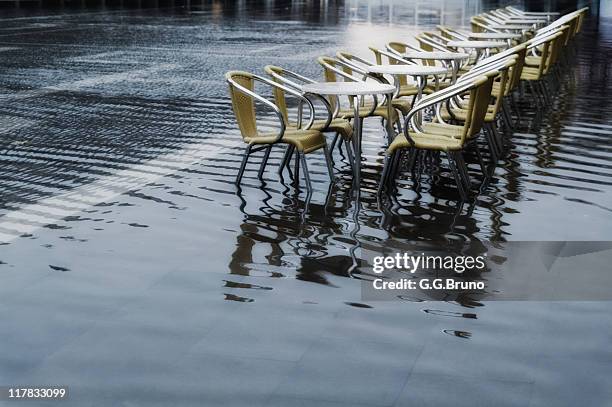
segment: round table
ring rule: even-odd
[[[512,46],[511,39],[521,39],[522,35],[520,34],[504,32],[482,32],[478,33],[470,33],[468,37],[475,40],[507,40],[508,46]]]
[[[522,36],[520,34],[510,33],[486,32],[480,32],[478,33],[470,33],[468,36],[469,38],[479,40],[503,40],[518,39]]]
[[[365,82],[318,82],[303,85],[301,89],[304,94],[310,93],[328,96],[351,96],[355,98],[353,103],[354,113],[353,125],[354,129],[353,140],[355,149],[354,178],[358,186],[360,179],[361,157],[361,146],[362,130],[361,121],[359,117],[359,108],[363,96],[384,94],[388,96],[387,105],[388,112],[387,132],[391,141],[393,137],[393,123],[391,119],[393,116],[393,107],[391,103],[395,89],[394,85],[363,81]]]
[[[528,25],[535,24],[541,24],[545,22],[546,20],[534,18],[530,18],[528,17],[526,18],[509,18],[505,20],[504,19],[504,23],[521,25],[522,24],[530,24]]]
[[[452,70],[452,74],[451,83],[455,83],[458,70],[459,70],[459,62],[466,59],[469,59],[469,54],[465,53],[456,52],[434,51],[409,51],[404,54],[404,57],[408,59],[431,60],[439,60],[446,64],[450,65]]]
[[[398,64],[394,65],[373,65],[366,67],[368,73],[393,75],[395,79],[396,96],[399,94],[400,88],[398,77],[402,75],[412,76],[417,82],[419,86],[416,100],[419,100],[426,85],[428,76],[435,75],[433,76],[440,75],[451,73],[452,72],[448,68],[437,66],[414,65],[402,64]]]
[[[432,75],[436,76],[436,82],[437,80],[437,75],[441,75],[451,73],[449,69],[444,67],[419,65],[398,64],[394,65],[376,65],[368,66],[367,71],[368,73],[393,75],[395,80],[396,94],[398,96],[400,89],[400,84],[398,78],[398,76],[404,75],[411,76],[417,81],[418,86],[418,90],[417,94],[413,100],[412,105],[417,101],[421,99],[424,90],[427,84],[427,77]],[[422,115],[419,111],[416,116],[419,121]]]
[[[520,32],[524,31],[529,30],[532,24],[525,25],[523,24],[493,24],[486,26],[489,28],[499,30],[520,31]]]
[[[448,41],[447,46],[454,48],[471,49],[475,50],[476,54],[476,62],[479,62],[483,49],[485,56],[489,56],[491,48],[506,48],[507,46],[506,42],[494,41],[478,41],[470,40],[468,41]]]

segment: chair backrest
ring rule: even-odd
[[[273,94],[276,106],[278,107],[282,114],[286,122],[288,122],[288,109],[285,96],[285,92],[281,89],[276,87],[273,90]],[[284,73],[283,69],[279,67],[271,65],[267,65],[264,69],[265,72],[273,78],[271,79],[279,83],[284,83],[279,80],[278,77],[282,77]]]
[[[578,11],[578,21],[575,32],[574,31],[573,35],[577,34],[581,32],[583,26],[584,20],[589,9],[589,7],[586,7],[579,10]]]
[[[390,51],[396,52],[398,55],[403,57],[404,54],[409,51],[423,51],[423,49],[419,49],[418,47],[408,44],[400,42],[389,42],[385,47]],[[423,65],[434,66],[436,61],[433,60],[421,60]],[[389,63],[394,64],[390,58]],[[405,83],[400,83],[403,85],[408,82],[404,81]]]
[[[551,67],[555,65],[562,51],[566,44],[566,41],[570,32],[572,28],[568,26],[563,26],[559,32],[559,35],[553,39],[551,46],[550,55],[547,62],[547,66],[545,68],[545,73],[548,73]]]
[[[263,70],[271,77],[271,80],[284,87],[273,87],[273,92],[275,103],[287,123],[289,123],[289,110],[286,101],[286,87],[296,92],[302,93],[302,85],[317,82],[312,79],[295,72],[273,65],[266,65]],[[324,105],[327,115],[327,119],[324,127],[327,127],[333,118],[334,112],[328,99],[321,95],[315,94],[309,94],[307,98],[314,102],[318,100]],[[298,103],[298,125],[300,120],[303,103]]]
[[[524,43],[520,44],[515,46],[494,54],[478,62],[474,67],[483,67],[496,62],[503,60],[508,57],[516,54],[528,45]]]
[[[408,44],[401,42],[389,42],[386,46],[387,50],[392,50],[402,55],[407,51],[409,47]]]
[[[471,138],[478,134],[482,128],[488,110],[492,89],[494,79],[498,74],[492,71],[489,75],[480,78],[476,81],[474,86],[470,91],[470,100],[467,115],[468,119],[464,125],[465,138]]]
[[[361,81],[365,79],[364,76],[369,76],[362,70],[337,58],[322,56],[316,59],[324,70],[324,75],[326,82],[337,82],[340,77],[344,78],[344,81]],[[329,102],[332,110],[337,112],[339,105],[339,98],[335,97],[330,97]],[[348,95],[349,105],[353,106],[354,97]],[[376,96],[373,96],[374,105],[378,104]],[[358,77],[353,74],[356,72],[363,77]]]
[[[266,106],[275,113],[279,122],[279,129],[274,142],[279,141],[283,137],[287,124],[285,116],[279,107],[271,101],[255,92],[255,82],[263,83],[272,88],[272,89],[279,88],[299,99],[301,104],[307,106],[310,112],[310,118],[305,128],[307,129],[311,127],[315,118],[315,111],[312,102],[306,98],[297,91],[280,84],[275,81],[243,71],[230,71],[225,74],[226,81],[228,82],[230,95],[232,106],[242,137],[246,139],[254,137],[258,134],[255,104],[258,102]],[[299,120],[301,123],[301,111]]]
[[[422,33],[415,36],[415,37],[418,42],[421,49],[425,51],[448,51],[448,48],[444,45],[432,38],[426,33]]]
[[[499,79],[499,94],[495,98],[495,102],[491,106],[493,109],[493,114],[496,115],[500,110],[503,102],[503,98],[508,94],[512,75],[512,71],[516,66],[518,57],[514,56],[509,57],[503,67],[498,70],[500,70]]]
[[[406,53],[409,48],[408,44],[403,43],[399,42],[391,42],[386,45],[387,50],[393,51],[398,54],[398,59],[402,55]],[[397,75],[400,86],[404,86],[408,84],[408,79],[406,75]],[[399,65],[405,62],[392,57],[388,56],[388,61],[389,65]]]
[[[486,20],[480,16],[475,16],[470,19],[471,24],[472,32],[500,32],[497,30],[493,29],[489,27],[490,23]]]
[[[496,54],[478,63],[475,67],[478,68],[483,68],[485,67],[507,59],[507,58],[516,57],[516,62],[509,70],[509,74],[506,88],[504,94],[506,95],[517,88],[520,83],[520,78],[524,67],[527,50],[527,43],[522,43]]]
[[[231,71],[226,73],[225,77],[229,85],[229,90],[233,109],[241,134],[244,138],[257,136],[257,125],[255,109],[255,98],[241,90],[239,87],[242,87],[254,93],[254,75],[243,71]]]
[[[526,44],[519,44],[517,47],[513,47],[516,51],[514,55],[516,55],[516,63],[511,69],[510,74],[510,78],[507,90],[506,95],[517,89],[520,84],[520,80],[523,69],[525,65],[525,61],[527,52],[527,48]]]
[[[468,35],[467,33],[457,29],[448,26],[438,25],[437,27],[441,34],[442,35],[450,40],[466,40],[468,39]]]
[[[360,69],[364,69],[368,66],[374,65],[373,63],[365,59],[348,52],[344,51],[338,51],[336,54],[336,58],[341,61],[347,64],[352,65]]]
[[[538,68],[539,76],[547,74],[550,68],[553,64],[558,53],[558,49],[561,44],[563,33],[562,31],[556,31],[555,33],[548,36],[541,40],[542,44],[541,53],[541,58],[540,63]],[[533,43],[537,44],[538,42]]]
[[[507,89],[510,76],[510,71],[516,64],[517,57],[513,55],[484,68],[473,68],[474,72],[469,72],[460,78],[461,82],[467,81],[472,81],[476,78],[483,76],[491,78],[494,82],[498,80],[500,87],[500,92],[492,104],[491,101],[492,99],[490,94],[487,103],[487,107],[495,116],[499,112],[503,98]],[[471,99],[468,103],[472,103]]]

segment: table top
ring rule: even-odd
[[[469,54],[465,53],[455,52],[433,51],[409,51],[404,54],[404,56],[409,59],[419,59],[442,60],[460,60],[464,59],[469,58]]]
[[[312,93],[324,95],[343,95],[354,96],[363,95],[386,94],[395,92],[396,88],[392,85],[373,82],[317,82],[315,83],[306,84],[302,86],[302,92],[307,93]]]
[[[376,65],[368,66],[367,69],[368,73],[399,75],[421,76],[445,74],[450,73],[448,68],[437,66],[416,65],[400,64],[395,65]]]
[[[526,30],[530,27],[528,25],[508,24],[491,24],[493,25],[488,25],[489,28],[496,29],[521,30]]]
[[[529,25],[541,23],[543,22],[543,20],[524,18],[522,19],[518,19],[504,20],[503,24],[520,25]]]
[[[521,37],[521,35],[520,34],[510,33],[503,33],[485,32],[482,32],[478,33],[471,33],[469,34],[469,38],[478,39],[516,39]]]
[[[503,18],[505,21],[512,22],[519,20],[519,21],[523,20],[524,21],[545,22],[548,20],[548,17],[542,16],[539,17],[535,16],[508,16]]]
[[[560,12],[522,12],[523,15],[530,16],[551,16],[560,15]]]
[[[508,45],[504,42],[498,41],[450,41],[446,44],[451,47],[466,48],[496,48],[505,47]]]

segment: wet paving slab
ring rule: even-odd
[[[606,405],[612,397],[609,367],[612,324],[609,301],[434,301],[430,298],[400,298],[396,301],[364,301],[354,265],[363,248],[394,248],[408,242],[488,242],[568,240],[610,240],[611,167],[607,142],[612,133],[608,56],[612,47],[612,25],[603,19],[597,32],[588,27],[578,41],[577,64],[565,77],[553,106],[537,121],[528,100],[520,103],[521,125],[507,141],[508,153],[478,195],[459,206],[452,178],[446,172],[434,177],[425,172],[416,186],[407,174],[399,176],[397,197],[381,206],[375,195],[385,142],[379,120],[366,120],[364,177],[359,204],[353,198],[347,159],[340,150],[334,153],[337,181],[330,186],[321,154],[308,157],[315,190],[310,197],[276,175],[283,151],[273,151],[262,183],[257,177],[258,161],[248,166],[241,189],[233,185],[244,147],[233,118],[223,75],[229,68],[261,73],[265,64],[276,64],[320,79],[316,56],[347,49],[369,58],[367,46],[413,35],[441,21],[433,11],[418,21],[413,7],[357,7],[350,3],[327,11],[284,7],[220,7],[218,3],[192,9],[122,10],[4,19],[0,36],[0,189],[0,299],[0,384],[54,384],[70,386],[70,406],[220,405],[302,406],[521,405]],[[466,7],[448,11],[448,25],[463,25],[476,10]],[[559,265],[572,269],[572,258],[562,258]],[[481,180],[474,165],[470,167],[475,182]]]

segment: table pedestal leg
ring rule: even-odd
[[[418,94],[417,92],[415,103],[419,101],[422,97],[423,92],[427,84],[427,77],[425,76],[417,76],[416,79],[417,79],[418,87]],[[421,111],[420,111],[416,113],[416,118],[419,123],[423,122],[422,121]]]
[[[388,97],[387,110],[387,114],[388,118],[387,123],[387,128],[388,144],[390,145],[394,138],[394,122],[393,118],[395,114],[394,109],[392,103],[393,95],[394,94],[390,93],[386,96]]]
[[[450,60],[452,73],[451,80],[451,84],[455,84],[456,82],[457,76],[459,69],[459,65],[458,61],[454,60]]]
[[[353,180],[359,187],[360,183],[361,159],[361,145],[362,129],[360,117],[359,112],[359,108],[361,104],[362,96],[355,96],[354,101],[354,128],[353,135],[355,156],[354,159],[354,176]]]

